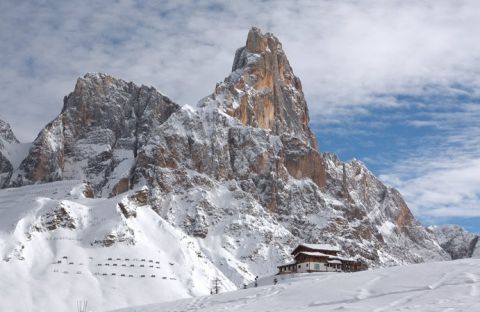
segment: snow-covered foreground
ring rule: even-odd
[[[119,310],[117,312],[134,312],[228,311],[266,311],[409,311],[480,311],[480,259],[462,260],[421,264],[395,267],[354,273],[324,273],[297,275],[291,278],[282,277],[277,285],[270,284],[268,278],[262,281],[268,285],[227,293],[196,298]]]

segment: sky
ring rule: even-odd
[[[425,224],[456,223],[480,234],[480,82],[479,1],[328,1],[252,1],[132,1],[18,1],[2,0],[0,4],[0,118],[10,123],[18,138],[24,142],[32,141],[43,126],[60,112],[64,96],[73,90],[76,79],[88,72],[104,72],[129,81],[153,86],[180,104],[193,104],[213,91],[216,84],[229,74],[235,50],[244,45],[248,31],[253,25],[275,34],[280,40],[296,75],[301,79],[310,112],[311,126],[317,136],[321,151],[337,153],[344,162],[357,157],[387,184],[399,189],[415,215]]]

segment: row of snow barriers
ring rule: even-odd
[[[96,263],[96,267],[108,267],[112,268],[114,267],[119,268],[123,267],[126,269],[134,268],[143,269],[152,268],[160,269],[160,261],[156,261],[151,259],[147,260],[146,258],[114,258],[110,257],[103,263]],[[100,272],[96,272],[92,275],[103,277],[109,276],[135,278],[135,277],[144,278],[148,276],[151,278],[156,278],[156,274],[140,274],[118,273],[114,272],[110,273]],[[54,265],[58,265],[62,264],[67,265],[73,265],[82,266],[85,264],[81,262],[76,263],[71,259],[67,256],[63,256],[61,259],[51,264]],[[53,271],[54,273],[73,274],[79,275],[83,274],[82,271],[76,271],[72,272],[65,270],[54,269]],[[139,262],[141,263],[136,265],[133,263],[129,264],[125,263],[111,263],[112,261],[125,262]],[[176,280],[176,278],[169,278],[163,275],[162,280]],[[90,263],[93,262],[94,258],[89,256]],[[169,262],[169,265],[173,266],[176,263]]]
[[[148,262],[148,267],[150,268],[154,268],[160,269],[160,265],[159,267],[160,261],[151,260],[136,258],[134,258],[131,260],[128,258],[123,259],[119,258],[114,259],[112,258],[108,258],[105,263],[97,263],[97,266],[112,266],[114,267],[119,266],[117,263],[109,263],[109,261],[113,261],[128,262],[130,261],[135,262],[145,262],[145,264],[141,263],[143,264],[138,265],[138,267],[144,268],[147,262]],[[52,264],[84,265],[85,264],[81,262],[79,263],[75,263],[74,261],[68,260],[68,256],[63,256],[62,259],[58,260]],[[173,266],[176,263],[169,262],[169,265]],[[129,267],[136,267],[135,264],[130,264]],[[125,267],[127,267],[127,264],[121,264],[120,266]],[[89,257],[89,260],[92,261],[94,257]]]
[[[104,266],[121,267],[130,267],[132,268],[136,266],[133,264],[128,265],[124,264],[122,264],[119,266],[118,264],[114,263],[111,265],[109,263],[101,264],[103,263],[98,263],[97,266]],[[152,268],[160,269],[160,267],[159,266],[149,265],[148,268]],[[136,267],[138,268],[146,268],[148,267],[144,267],[146,266],[142,264],[138,266]]]
[[[137,277],[142,278],[146,278],[148,274],[142,274],[137,276],[132,274],[128,274],[122,273],[123,274],[111,273],[104,273],[96,272],[92,275],[99,276],[104,276],[102,277],[108,276],[125,277],[132,278]],[[56,273],[70,274],[70,272],[68,271],[61,271],[57,269],[54,269],[53,272]],[[176,280],[176,278],[169,278],[163,275],[162,279],[167,280],[167,279],[172,280]],[[72,274],[82,275],[82,271],[75,271],[77,272],[72,272]],[[156,278],[156,274],[152,274],[151,273],[150,278]]]

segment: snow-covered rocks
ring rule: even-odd
[[[442,225],[440,226],[430,226],[428,229],[433,232],[442,248],[450,255],[453,260],[457,259],[475,257],[480,256],[480,250],[479,236],[475,234],[471,233],[456,225]]]
[[[19,143],[12,130],[11,129],[10,125],[2,120],[0,120],[0,189],[9,180],[14,168],[13,167],[10,153],[12,145],[16,145]]]
[[[121,193],[130,189],[129,176],[134,167],[138,148],[143,144],[151,129],[156,128],[180,107],[152,87],[140,86],[103,74],[86,74],[83,78],[79,78],[73,92],[64,98],[64,106],[60,115],[43,129],[35,140],[28,156],[14,173],[9,185],[18,186],[34,183],[70,179],[88,180],[93,186],[97,194],[106,196]]]

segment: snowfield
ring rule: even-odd
[[[133,190],[116,197],[91,199],[84,196],[83,192],[85,185],[79,181],[62,181],[0,190],[0,307],[0,311],[75,311],[77,301],[86,300],[93,311],[103,311],[127,306],[179,299],[208,294],[211,280],[215,277],[220,278],[226,289],[233,290],[237,288],[205,256],[195,240],[188,237],[165,221],[147,205],[136,203],[133,197],[139,190]],[[127,218],[128,213],[136,216]],[[120,203],[125,211],[121,212]]]
[[[272,277],[260,280],[259,287],[220,294],[145,306],[134,307],[115,311],[116,312],[143,312],[232,311],[254,312],[265,311],[372,311],[376,312],[387,311],[480,311],[480,259],[470,259],[400,266],[354,273],[330,273],[298,274],[292,277],[278,276],[279,282],[273,286]]]

